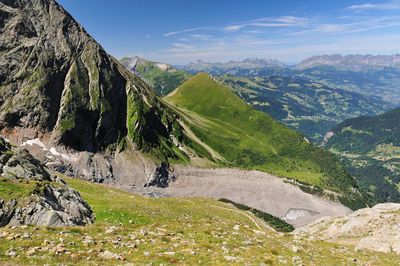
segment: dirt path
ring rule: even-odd
[[[225,207],[223,207],[211,204],[210,206],[216,208],[222,209],[230,211],[237,213],[246,217],[254,223],[257,228],[261,231],[263,231],[266,229],[261,227],[260,227],[256,220],[249,214],[248,214],[244,211],[239,210]],[[186,201],[191,203],[193,204],[195,203],[190,200],[186,199]]]
[[[255,219],[248,214],[243,211],[232,209],[224,207],[222,207],[214,205],[209,205],[211,206],[222,209],[227,210],[234,212],[235,212],[242,215],[246,217],[253,222],[260,231],[264,231],[266,229],[261,228]]]

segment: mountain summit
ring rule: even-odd
[[[125,141],[125,137],[134,143],[137,148],[154,153],[164,159],[179,152],[172,140],[178,142],[184,139],[175,118],[175,114],[171,111],[155,96],[150,87],[139,78],[128,71],[115,59],[107,54],[99,44],[54,0],[20,0],[14,1],[0,0],[1,21],[0,26],[0,80],[2,85],[0,89],[0,129],[4,135],[21,140],[37,137],[81,151],[97,152],[105,150]]]

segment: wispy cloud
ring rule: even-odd
[[[395,33],[400,27],[400,15],[390,13],[375,15],[355,15],[351,10],[373,9],[387,9],[400,8],[400,0],[377,4],[371,4],[355,5],[342,10],[337,16],[311,16],[307,17],[295,16],[267,17],[257,18],[218,25],[211,25],[184,29],[163,34],[170,41],[164,49],[155,52],[152,56],[155,60],[176,63],[185,63],[199,59],[210,61],[238,60],[247,57],[263,57],[276,58],[288,62],[293,62],[315,54],[326,53],[366,53],[379,51],[389,53],[398,52],[397,44],[400,39]]]
[[[234,32],[244,28],[253,27],[251,28],[280,27],[286,27],[305,26],[309,22],[308,18],[297,17],[291,16],[284,16],[280,17],[266,17],[245,21],[230,23],[225,25],[213,26],[209,26],[203,27],[205,26],[191,28],[175,31],[168,32],[163,34],[164,37],[168,37],[176,35],[181,34],[197,31],[223,31]]]
[[[233,23],[228,25],[224,27],[224,30],[230,32],[234,32],[248,27],[257,28],[257,27],[262,28],[266,27],[266,28],[270,27],[274,28],[275,27],[299,27],[308,25],[309,19],[305,18],[290,16],[284,16],[282,17],[267,17],[255,19],[237,23]]]
[[[358,11],[377,10],[400,10],[400,1],[396,1],[398,0],[384,3],[366,3],[362,4],[354,5],[349,6],[348,9]]]
[[[167,37],[179,34],[191,32],[201,30],[206,30],[210,28],[208,27],[197,27],[193,28],[190,28],[182,30],[176,31],[168,32],[162,35],[165,37]]]
[[[191,34],[190,37],[195,39],[206,40],[211,38],[211,37],[210,35],[198,34]]]
[[[245,24],[233,25],[224,27],[225,30],[230,32],[237,31],[243,28],[248,27],[287,27],[293,26],[293,25],[282,23],[243,23]]]

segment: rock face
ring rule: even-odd
[[[31,139],[37,137],[81,151],[95,152],[115,149],[118,144],[123,145],[126,137],[134,143],[135,148],[154,152],[158,158],[176,157],[171,136],[182,142],[184,138],[174,112],[170,111],[154,94],[147,84],[124,68],[118,61],[108,55],[98,43],[54,0],[0,0],[0,129],[5,135],[12,134]]]
[[[3,177],[10,178],[15,178],[28,180],[45,181],[51,181],[51,177],[41,164],[35,159],[25,150],[15,149],[13,151],[11,145],[2,138],[0,138],[0,173]]]
[[[345,244],[350,244],[355,245],[355,249],[365,249],[383,252],[394,252],[400,255],[400,204],[389,203],[375,205],[374,207],[362,209],[343,217],[335,218],[323,218],[309,225],[296,230],[295,234],[308,237],[314,239],[318,239]]]
[[[91,224],[94,220],[94,215],[90,207],[81,197],[78,192],[68,187],[63,180],[48,173],[45,168],[26,151],[21,150],[14,148],[0,137],[0,173],[7,182],[1,185],[6,188],[11,183],[18,186],[19,182],[24,182],[25,184],[34,183],[33,189],[26,196],[13,199],[7,201],[0,198],[0,226],[9,225],[20,225],[61,226],[82,225]]]
[[[156,167],[154,173],[151,175],[150,180],[145,186],[152,186],[164,188],[168,187],[170,181],[174,181],[175,180],[175,176],[171,174],[166,163],[162,163],[160,166]]]
[[[66,186],[60,187],[56,187],[49,185],[45,185],[42,192],[39,194],[33,194],[28,198],[22,200],[24,201],[28,200],[28,202],[24,202],[22,206],[18,204],[19,200],[12,200],[6,203],[0,199],[0,226],[8,225],[12,226],[25,225],[54,226],[72,226],[76,225],[81,226],[91,224],[94,220],[93,214],[89,206],[81,197],[78,192]]]

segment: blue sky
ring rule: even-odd
[[[355,1],[343,0],[220,0],[155,0],[151,1],[139,0],[58,0],[109,53],[117,57],[138,55],[148,59],[175,64],[185,64],[199,59],[214,62],[220,61],[239,60],[250,57],[278,59],[286,63],[295,63],[311,55],[340,53],[345,54],[389,54],[400,53],[400,0],[359,0]]]

